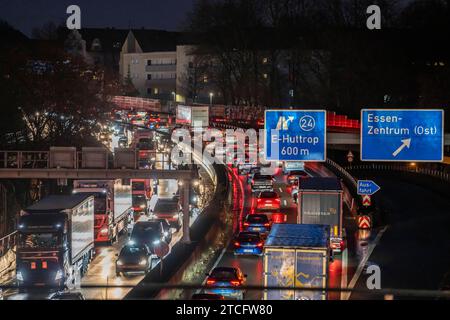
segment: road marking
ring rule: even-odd
[[[348,262],[348,250],[346,247],[343,251],[342,256],[342,268],[341,273],[342,271],[341,278],[341,288],[347,288]],[[343,298],[343,293],[345,292],[341,292],[341,301]]]
[[[368,260],[374,249],[378,243],[381,237],[388,227],[386,225],[377,235],[373,243],[369,246],[367,254],[364,257],[360,262],[357,269],[355,274],[349,284],[348,289],[352,290],[356,284]],[[342,294],[342,300],[348,300],[350,297],[351,293],[352,292],[348,291]]]

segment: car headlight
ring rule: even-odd
[[[108,228],[104,228],[100,230],[100,233],[103,234],[107,234],[108,232]]]
[[[146,265],[147,264],[147,260],[146,259],[142,259],[139,263],[139,265]]]
[[[178,213],[174,215],[173,216],[174,219],[178,219],[179,218],[179,214]]]
[[[160,244],[161,241],[159,239],[154,241],[153,240],[153,245],[157,245]]]
[[[145,207],[145,205],[143,204],[139,206],[141,207],[139,208],[144,209]]]
[[[17,280],[19,281],[23,281],[24,279],[23,280],[23,275],[21,271],[17,271],[16,276]]]
[[[117,265],[121,266],[122,264],[123,266],[123,262],[121,260],[117,260]]]
[[[55,276],[55,280],[59,280],[62,279],[63,275],[63,274],[62,270],[58,270]]]

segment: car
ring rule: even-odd
[[[251,181],[251,187],[252,193],[254,193],[264,191],[273,191],[273,186],[274,180],[273,176],[269,175],[263,175],[259,173],[255,173]]]
[[[146,245],[153,253],[155,246],[159,245],[161,241],[164,241],[164,230],[162,224],[158,221],[150,220],[148,221],[137,221],[134,225],[130,238],[130,244],[135,245]]]
[[[247,275],[243,274],[239,267],[215,267],[207,276],[206,283],[207,289],[205,289],[205,293],[209,293],[218,294],[228,297],[240,299],[243,300],[245,294],[244,290],[240,289],[245,283]]]
[[[255,175],[261,173],[261,168],[259,167],[252,167],[247,174],[247,184],[251,184]]]
[[[243,225],[244,231],[257,232],[265,234],[266,234],[270,231],[271,227],[271,223],[267,215],[266,214],[256,213],[258,214],[253,214],[247,215],[244,221]]]
[[[53,294],[48,298],[51,300],[86,300],[81,292],[65,291],[60,291]]]
[[[143,138],[139,138],[138,142],[136,144],[136,148],[140,150],[144,150],[148,151],[155,150],[155,147],[153,141],[149,138],[145,138],[145,137]]]
[[[144,215],[146,215],[148,212],[148,205],[147,198],[145,195],[139,194],[133,194],[132,197],[132,205],[135,216]]]
[[[172,229],[169,222],[165,219],[159,218],[152,218],[154,219],[150,219],[150,221],[157,221],[161,223],[163,228],[163,232],[164,240],[169,245],[172,240]]]
[[[246,232],[240,232],[234,240],[233,244],[234,246],[234,255],[262,255],[264,242],[259,232],[250,232],[244,231]]]
[[[287,221],[287,214],[285,213],[283,213],[278,210],[274,210],[268,209],[270,210],[262,209],[258,209],[254,211],[253,214],[265,214],[271,223],[283,223]]]
[[[177,199],[169,199],[171,198],[166,199],[160,198],[162,199],[158,199],[154,207],[151,211],[151,218],[159,218],[166,219],[169,223],[171,227],[177,230],[181,229],[182,223],[182,208]]]
[[[118,144],[119,148],[126,148],[128,145],[128,138],[124,136],[121,136],[118,140]]]
[[[225,300],[225,298],[224,296],[219,294],[205,293],[198,293],[192,295],[192,300]]]
[[[293,185],[298,183],[300,179],[309,178],[310,176],[305,171],[301,170],[293,170],[295,171],[290,171],[290,172],[287,177],[287,180],[288,184]]]
[[[126,245],[121,249],[120,253],[115,256],[117,256],[116,265],[116,275],[120,277],[120,274],[142,272],[146,274],[151,269],[152,263],[152,254],[150,250],[147,245],[130,243]]]
[[[256,208],[259,209],[280,209],[281,205],[281,200],[279,194],[274,191],[263,191],[258,194],[256,201]]]

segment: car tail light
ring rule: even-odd
[[[260,198],[259,198],[257,199],[257,203],[259,203],[263,200]]]
[[[234,242],[235,247],[239,247],[240,245],[240,243],[236,241],[237,242]]]
[[[249,224],[248,222],[244,222],[243,224],[246,228],[247,226],[248,228]]]
[[[257,247],[263,247],[263,242],[259,242],[257,245]]]
[[[276,198],[275,201],[279,203],[280,203],[281,199],[280,201],[280,198]]]
[[[238,286],[242,283],[241,282],[237,280],[233,280],[229,283],[232,283],[230,284],[234,286]]]
[[[36,262],[31,262],[31,266],[30,264],[31,269],[36,269]]]
[[[208,285],[212,285],[216,283],[216,280],[212,279],[208,279],[206,283]]]
[[[269,227],[270,225],[270,223],[265,223],[264,225],[265,227]]]
[[[47,261],[42,261],[42,269],[47,269]]]

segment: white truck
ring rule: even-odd
[[[117,241],[119,234],[127,231],[127,225],[129,221],[129,216],[133,214],[132,203],[132,196],[131,183],[127,185],[123,184],[121,179],[113,180],[76,180],[72,183],[74,187],[73,194],[84,193],[88,193],[94,195],[95,225],[94,231],[95,238],[95,242],[107,242],[112,243]]]

